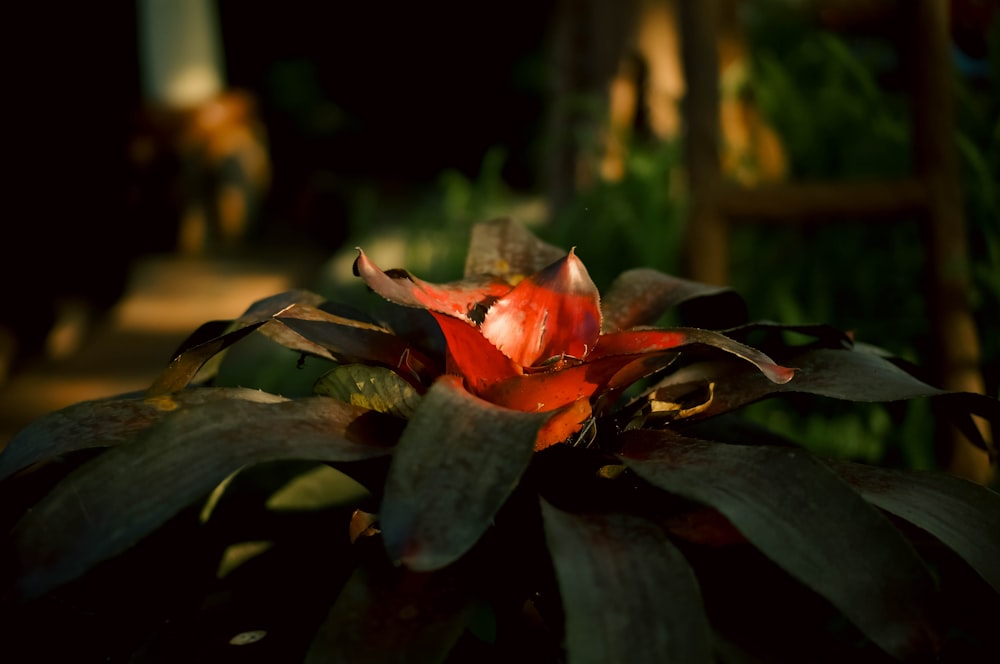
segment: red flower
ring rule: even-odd
[[[795,370],[779,366],[759,351],[712,331],[689,328],[642,328],[602,333],[602,315],[599,292],[574,250],[538,272],[515,283],[489,276],[444,285],[430,284],[401,271],[383,272],[360,248],[354,271],[377,293],[396,304],[427,309],[437,321],[447,343],[446,373],[462,377],[466,390],[497,405],[521,411],[553,411],[561,409],[538,436],[537,450],[562,441],[577,432],[592,414],[602,414],[628,386],[673,362],[678,346],[707,343],[754,363],[771,380],[779,384],[791,380]]]

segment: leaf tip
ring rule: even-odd
[[[765,373],[770,380],[777,384],[786,384],[792,380],[799,369],[795,368],[785,367],[776,364],[768,367]]]

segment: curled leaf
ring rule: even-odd
[[[443,285],[433,284],[419,279],[404,271],[398,270],[387,273],[374,264],[362,250],[358,248],[359,255],[354,264],[354,270],[372,290],[388,300],[402,305],[423,308],[461,318],[468,318],[483,302],[491,300],[502,295],[510,290],[511,286],[503,280],[487,278],[470,280]]]

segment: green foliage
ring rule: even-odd
[[[675,274],[679,272],[679,252],[687,207],[678,181],[681,153],[679,144],[667,142],[659,145],[634,145],[627,155],[624,176],[620,181],[600,181],[577,195],[568,206],[539,230],[540,235],[559,246],[576,246],[578,253],[586,259],[592,276],[600,287],[606,286],[626,266],[645,266]]]

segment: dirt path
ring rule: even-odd
[[[179,344],[202,323],[212,320],[235,318],[257,299],[296,287],[311,288],[324,257],[301,250],[292,251],[281,249],[239,258],[223,259],[186,258],[177,256],[152,256],[138,260],[134,265],[126,292],[114,307],[95,324],[76,350],[64,358],[39,361],[15,374],[0,386],[0,449],[24,426],[44,414],[81,401],[145,389],[158,374]]]

